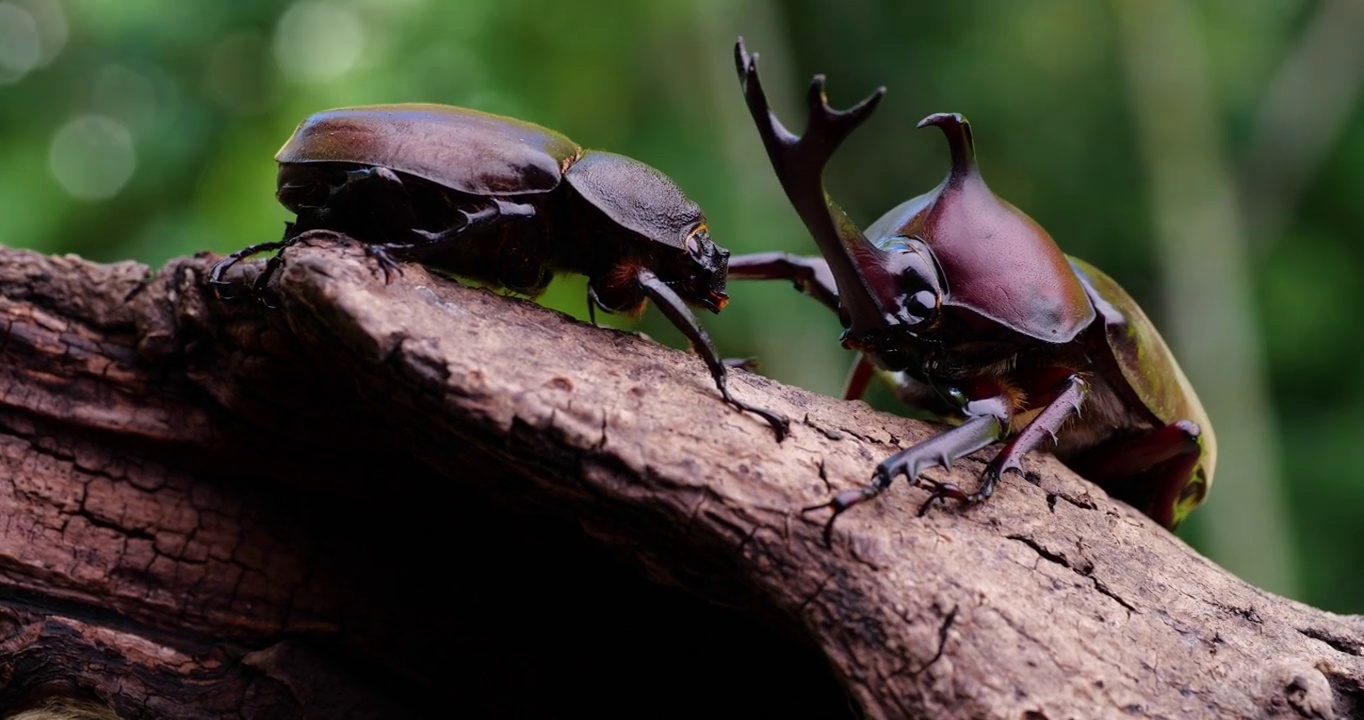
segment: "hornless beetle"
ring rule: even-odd
[[[595,323],[595,310],[639,314],[651,298],[703,357],[726,403],[761,416],[782,440],[788,431],[787,418],[734,398],[727,388],[727,367],[685,303],[719,312],[727,302],[725,288],[728,251],[712,242],[703,212],[668,177],[642,162],[613,153],[584,149],[563,135],[527,122],[462,108],[423,103],[334,109],[306,118],[278,153],[278,200],[298,216],[281,241],[257,244],[231,254],[211,268],[209,283],[222,287],[227,269],[253,253],[286,248],[314,230],[337,231],[361,240],[388,277],[398,258],[418,260],[439,270],[535,296],[544,290],[557,270],[587,275],[589,308]],[[260,273],[254,287],[259,293],[282,261],[278,252]]]

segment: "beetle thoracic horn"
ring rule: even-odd
[[[958,113],[936,113],[926,117],[918,123],[917,128],[932,126],[938,127],[944,132],[949,144],[952,164],[951,173],[953,177],[961,177],[975,172],[976,168],[975,153],[973,139],[969,123],[965,117]]]

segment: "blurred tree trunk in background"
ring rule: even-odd
[[[1164,293],[1163,331],[1206,406],[1218,409],[1213,415],[1219,448],[1218,477],[1214,482],[1219,502],[1200,514],[1209,553],[1231,571],[1253,583],[1290,596],[1298,595],[1295,537],[1283,500],[1277,423],[1268,398],[1263,344],[1251,298],[1247,231],[1207,83],[1201,24],[1196,9],[1177,0],[1114,0],[1131,101],[1149,181]]]

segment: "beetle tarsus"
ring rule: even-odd
[[[841,491],[827,502],[803,508],[800,513],[805,514],[826,508],[832,510],[832,514],[825,523],[822,534],[826,547],[832,547],[832,536],[834,523],[841,514],[856,505],[871,499],[881,494],[891,483],[891,477],[881,478],[879,471],[877,477],[872,484],[858,488]]]
[[[288,239],[280,241],[273,241],[254,244],[230,254],[212,266],[209,273],[208,282],[214,289],[215,296],[221,300],[232,300],[236,296],[226,296],[220,290],[233,284],[223,279],[226,272],[241,261],[253,255],[270,250],[279,250],[291,243]]]
[[[997,440],[1006,425],[1006,416],[996,397],[974,405],[981,414],[976,414],[960,425],[899,452],[882,462],[874,472],[872,482],[865,486],[839,492],[829,501],[821,505],[809,507],[806,511],[825,507],[833,509],[834,513],[826,526],[826,534],[832,533],[833,519],[850,508],[885,492],[897,477],[904,475],[910,482],[919,483],[922,472],[934,467],[948,468],[953,462]],[[932,501],[942,496],[967,497],[955,484],[929,481],[934,487],[933,493],[920,509],[921,516]]]
[[[722,397],[726,402],[742,411],[746,411],[762,417],[772,428],[779,443],[789,435],[789,420],[783,416],[773,411],[746,403],[733,397],[729,392],[726,386],[721,386]]]
[[[394,273],[402,277],[403,271],[400,265],[391,255],[385,246],[381,246],[366,244],[364,248],[366,255],[374,259],[383,273],[385,285],[390,284]]]

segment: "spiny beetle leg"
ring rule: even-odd
[[[992,495],[1001,477],[1010,471],[1023,472],[1022,457],[1027,453],[1040,447],[1048,439],[1054,439],[1063,424],[1079,411],[1089,391],[1089,384],[1077,374],[1068,377],[1062,390],[1028,425],[1008,442],[990,462],[982,474],[980,486],[973,492],[966,492],[954,483],[934,483],[934,493],[920,508],[921,515],[933,501],[939,499],[954,499],[965,505],[977,504],[986,500]]]
[[[595,314],[598,307],[606,308],[602,303],[593,284],[589,283],[587,287],[587,301],[589,320],[594,327],[599,327]]]
[[[776,412],[746,403],[733,397],[727,386],[727,369],[710,338],[678,295],[650,270],[642,269],[637,274],[637,280],[642,290],[660,309],[675,327],[685,335],[705,361],[724,400],[736,408],[762,417],[773,429],[779,443],[789,434],[789,420]]]
[[[835,313],[839,314],[839,295],[835,280],[827,262],[819,256],[805,257],[783,252],[763,252],[731,257],[728,264],[727,280],[783,280],[791,282],[798,291],[814,299]],[[844,399],[856,399],[861,397],[875,369],[864,355],[859,357],[845,387]]]
[[[876,367],[866,355],[859,354],[850,368],[844,385],[843,400],[855,400],[860,398],[864,395],[872,377],[875,375]]]
[[[960,425],[891,456],[876,468],[872,482],[865,487],[843,491],[837,494],[828,502],[803,509],[803,514],[826,507],[832,509],[833,513],[825,525],[824,534],[826,545],[831,544],[833,524],[839,515],[856,505],[880,495],[892,484],[894,478],[902,474],[913,483],[922,472],[933,467],[949,468],[952,462],[994,442],[1002,435],[1007,424],[1007,415],[988,413],[973,416]]]

